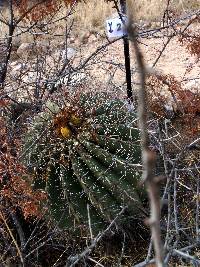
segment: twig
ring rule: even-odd
[[[90,257],[88,257],[89,260],[96,264],[95,266],[104,267],[104,266],[95,260]]]
[[[73,70],[78,71],[84,68],[88,62],[102,51],[107,47],[112,44],[122,39],[122,37],[115,39],[112,41],[110,41],[98,47],[97,48],[93,53],[84,60],[85,61]]]
[[[196,139],[186,147],[189,149],[191,149],[195,147],[198,142],[200,142],[200,137]]]
[[[158,56],[152,66],[153,67],[155,67],[161,57],[167,46],[175,35],[175,34],[171,36],[170,36],[167,41],[164,45]]]
[[[90,209],[90,207],[88,203],[87,205],[87,209],[88,219],[88,223],[89,227],[90,235],[91,240],[93,240],[93,233],[91,223]]]
[[[146,74],[146,69],[142,54],[139,48],[137,43],[135,30],[132,25],[133,25],[133,20],[131,16],[129,16],[129,20],[128,29],[129,37],[132,42],[136,56],[138,67],[140,72],[140,76],[141,86],[138,93],[138,106],[139,124],[141,132],[141,146],[142,150],[143,172],[143,180],[146,184],[147,189],[149,197],[151,212],[151,216],[149,220],[149,223],[151,227],[152,237],[154,246],[155,254],[155,260],[158,267],[164,267],[163,256],[163,246],[161,241],[160,218],[160,207],[159,184],[158,180],[154,176],[155,155],[149,148],[149,139],[147,129],[147,105],[145,84]]]
[[[174,185],[174,219],[175,227],[177,238],[179,237],[179,230],[178,219],[178,215],[177,200],[177,178],[178,180],[177,174],[177,170],[175,170]]]
[[[0,216],[5,225],[12,240],[15,246],[17,251],[20,258],[20,260],[22,264],[23,267],[24,265],[24,260],[22,254],[15,238],[13,235],[11,230],[9,226],[6,221],[6,220],[3,215],[1,211],[0,214]]]
[[[125,246],[126,236],[124,232],[124,236],[122,246],[121,253],[119,258],[118,263],[116,267],[120,267],[121,265],[122,260],[124,255]]]
[[[140,32],[135,36],[143,37],[151,35],[152,36],[157,33],[161,31],[169,28],[179,24],[182,21],[189,19],[195,15],[200,15],[200,10],[196,10],[198,11],[193,12],[190,14],[184,15],[186,16],[181,16],[181,17],[175,20],[174,20],[167,25],[162,27],[159,27],[154,29],[150,29],[145,31]]]
[[[199,267],[200,265],[200,260],[195,258],[196,257],[194,257],[179,250],[175,249],[173,251],[173,255],[175,255],[180,256],[180,257],[185,259],[188,260],[192,261],[193,263],[197,263]]]
[[[81,260],[90,254],[91,252],[96,246],[99,242],[112,227],[127,208],[127,206],[125,206],[115,218],[103,232],[98,235],[97,236],[92,242],[91,245],[86,248],[83,252],[78,255],[72,256],[68,258],[68,261],[71,262],[70,266],[68,262],[66,265],[66,267],[73,267]]]

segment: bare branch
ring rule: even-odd
[[[113,220],[105,230],[101,233],[92,241],[91,245],[86,248],[81,254],[74,256],[69,256],[71,257],[67,260],[69,261],[66,265],[66,267],[73,267],[78,263],[84,258],[88,256],[101,240],[110,230],[112,227],[124,212],[127,208],[127,206],[125,206],[120,212]],[[71,261],[71,265],[70,263]]]
[[[142,54],[139,48],[137,43],[135,30],[133,27],[134,24],[131,16],[129,16],[129,20],[128,29],[129,37],[132,42],[134,49],[137,61],[140,74],[140,88],[138,94],[138,108],[139,124],[141,132],[141,145],[142,151],[143,173],[143,180],[146,184],[147,189],[149,197],[151,210],[151,216],[149,220],[149,223],[151,227],[153,243],[154,243],[156,265],[159,267],[164,267],[163,256],[163,247],[161,239],[160,220],[160,205],[159,182],[154,175],[155,156],[153,152],[149,148],[149,139],[147,129],[147,101],[145,85],[146,73],[146,69]]]

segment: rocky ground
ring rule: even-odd
[[[67,57],[69,61],[68,67],[72,67],[78,77],[78,83],[72,84],[72,90],[80,89],[80,84],[90,90],[103,89],[110,90],[117,94],[126,95],[126,83],[124,63],[123,41],[119,40],[108,45],[108,41],[104,32],[86,32],[80,36],[72,32],[68,40],[68,53]],[[200,83],[200,63],[194,55],[192,56],[184,45],[180,44],[179,35],[172,38],[162,53],[160,57],[159,56],[169,38],[165,36],[172,33],[166,31],[159,32],[153,37],[149,34],[139,38],[140,46],[142,50],[144,58],[150,72],[154,72],[165,75],[172,75],[180,82],[183,88],[191,90],[198,90]],[[27,44],[23,43],[16,51],[13,51],[10,64],[9,63],[8,84],[7,89],[13,91],[16,86],[20,87],[20,83],[25,84],[21,87],[32,90],[35,85],[35,81],[38,74],[37,64],[40,60],[41,81],[54,79],[61,68],[63,63],[66,58],[63,45],[61,43],[56,47],[50,49],[48,45],[40,41],[35,47],[31,44]],[[132,73],[133,90],[137,87],[138,83],[137,70],[137,66],[133,49],[130,44],[131,69]],[[139,33],[143,33],[159,27],[160,23],[154,24],[144,24],[139,29]],[[198,24],[191,29],[196,33],[200,31]],[[168,90],[163,93],[169,95]]]
[[[179,40],[179,36],[172,38],[166,48],[163,52],[156,65],[152,67],[163,48],[168,39],[167,37],[163,37],[157,35],[153,38],[147,37],[139,39],[141,48],[147,65],[150,69],[150,71],[155,71],[166,75],[169,74],[174,76],[178,81],[182,82],[183,86],[188,88],[193,87],[199,87],[200,83],[200,62],[198,62],[197,57],[191,55],[185,46],[181,44]],[[109,74],[112,75],[116,83],[121,83],[125,82],[124,67],[123,40],[120,40],[108,46],[102,53],[95,62],[95,66],[90,66],[91,71],[93,75],[97,76],[101,81],[110,78]],[[106,40],[98,40],[93,33],[93,35],[90,35],[86,44],[82,44],[81,51],[82,56],[86,57],[90,55],[92,51],[94,51],[100,46],[104,44]],[[131,47],[131,65],[133,73],[137,69],[136,64],[134,53]],[[195,32],[200,31],[197,26],[194,29]],[[133,81],[137,82],[135,74],[133,76]]]

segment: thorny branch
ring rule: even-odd
[[[156,263],[158,267],[164,267],[163,256],[164,252],[162,243],[161,239],[160,220],[160,206],[159,181],[154,175],[155,156],[153,152],[149,148],[149,140],[147,128],[147,101],[145,85],[146,73],[146,69],[142,54],[138,46],[136,38],[135,30],[133,26],[133,18],[129,15],[128,33],[134,49],[139,69],[140,75],[140,79],[141,85],[138,94],[138,108],[139,124],[141,132],[141,145],[142,151],[143,173],[143,180],[146,185],[149,197],[151,210],[151,216],[149,220],[149,223],[151,227],[152,237],[154,245],[155,253],[155,257]]]
[[[72,256],[69,257],[68,262],[66,265],[66,267],[72,267],[76,266],[76,264],[80,262],[83,258],[87,257],[97,245],[102,239],[110,230],[116,222],[125,211],[127,208],[127,206],[126,205],[112,221],[109,225],[103,232],[98,234],[96,238],[94,239],[93,240],[90,246],[87,247],[83,252],[78,255]]]

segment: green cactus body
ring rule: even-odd
[[[91,221],[100,227],[114,218],[123,207],[128,205],[128,213],[137,217],[142,217],[143,210],[142,200],[144,196],[144,192],[142,188],[138,188],[138,184],[141,174],[141,153],[139,141],[140,137],[139,131],[135,124],[136,118],[135,114],[128,112],[124,101],[120,100],[112,100],[100,97],[95,95],[89,98],[88,95],[82,95],[74,108],[73,103],[69,103],[64,109],[60,109],[55,103],[48,103],[48,109],[37,116],[33,122],[33,125],[25,137],[24,151],[26,164],[34,171],[34,187],[45,189],[49,196],[50,209],[50,213],[55,219],[58,224],[63,227],[71,227],[79,225],[87,225],[88,221],[88,208],[89,206]]]

